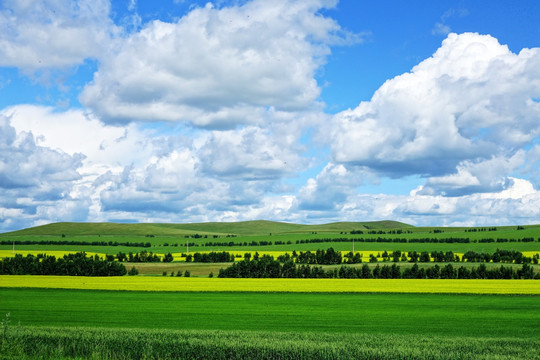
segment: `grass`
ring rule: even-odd
[[[9,288],[37,288],[62,289],[108,290],[171,292],[266,292],[287,293],[291,292],[310,293],[422,293],[462,294],[525,294],[540,295],[540,280],[464,280],[392,279],[272,279],[192,278],[163,276],[157,277],[78,277],[56,276],[18,275],[1,275],[0,280],[0,287]]]
[[[327,294],[288,293],[152,292],[93,291],[46,289],[4,289],[0,290],[0,313],[11,313],[12,322],[27,326],[135,328],[191,330],[238,330],[307,333],[355,333],[401,335],[473,336],[477,337],[538,338],[537,324],[540,320],[540,302],[538,296],[506,296],[415,294]]]
[[[266,332],[262,331],[225,331],[108,329],[76,328],[72,329],[58,328],[23,327],[11,332],[0,353],[0,359],[70,359],[74,358],[109,359],[262,359],[375,359],[383,360],[421,359],[539,359],[540,340],[507,338],[484,338],[405,335],[310,333]]]

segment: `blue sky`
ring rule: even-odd
[[[417,225],[496,225],[540,223],[540,47],[540,3],[533,1],[369,1],[335,0],[217,1],[82,1],[54,0],[23,1],[0,0],[0,232],[57,221],[199,222],[263,219],[304,223],[393,219]]]

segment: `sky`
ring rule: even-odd
[[[93,222],[186,222],[269,220],[309,224],[348,221],[396,220],[418,226],[484,226],[540,223],[540,4],[536,1],[328,0],[217,0],[213,2],[180,0],[0,0],[0,233],[60,221]]]

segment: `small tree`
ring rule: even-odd
[[[427,252],[422,252],[420,255],[420,262],[429,262],[431,261],[430,254]]]
[[[173,255],[170,253],[168,253],[164,256],[163,261],[164,262],[172,262],[173,260]]]
[[[128,275],[130,276],[134,276],[139,274],[139,272],[134,266],[129,270]]]
[[[190,277],[190,271],[188,270],[186,270],[184,274],[184,277]]]

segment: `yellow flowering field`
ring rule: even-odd
[[[0,287],[62,288],[70,289],[145,291],[176,291],[199,292],[294,292],[363,293],[367,292],[380,293],[429,293],[480,294],[527,294],[540,295],[540,280],[438,280],[416,279],[240,279],[153,277],[81,277],[55,276],[5,275],[0,277]]]

